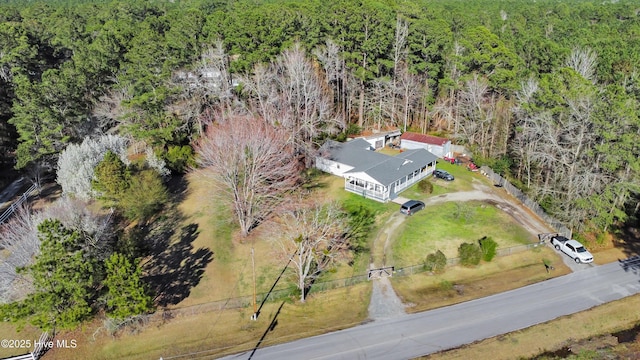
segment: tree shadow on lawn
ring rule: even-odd
[[[189,191],[188,182],[185,175],[178,175],[170,177],[171,178],[166,185],[168,190],[171,195],[172,202],[176,204],[183,202],[188,195]]]
[[[172,243],[171,240],[174,236],[175,229],[181,224],[181,216],[169,220],[165,220],[166,224],[159,224],[159,228],[151,230],[146,238],[150,241],[150,260],[143,265],[143,270],[146,275],[144,280],[150,285],[150,289],[155,296],[155,301],[158,306],[164,307],[176,304],[188,297],[192,288],[200,282],[206,267],[213,259],[213,252],[206,248],[200,248],[194,251],[193,241],[198,237],[198,225],[193,223],[182,227],[180,231],[178,241]]]

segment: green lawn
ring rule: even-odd
[[[425,199],[432,196],[436,196],[447,193],[473,190],[472,180],[477,179],[484,179],[476,172],[471,172],[461,165],[453,165],[447,162],[440,160],[437,164],[437,169],[445,170],[452,174],[456,179],[453,181],[447,181],[430,176],[425,178],[433,184],[433,192],[430,194],[423,194],[418,188],[417,184],[415,184],[400,194],[403,197],[413,199]]]
[[[324,173],[318,173],[311,182],[313,185],[314,197],[318,199],[323,199],[327,201],[335,200],[344,207],[352,209],[362,207],[371,210],[375,215],[376,221],[372,229],[370,230],[369,243],[372,243],[380,229],[391,213],[398,211],[399,208],[397,204],[391,202],[385,203],[381,203],[347,191],[344,188],[344,178]],[[321,275],[317,282],[329,281],[346,278],[365,273],[369,267],[370,259],[370,254],[368,251],[356,255],[349,264],[343,263]]]
[[[521,227],[507,214],[491,205],[473,200],[472,202],[448,202],[427,208],[406,219],[398,230],[398,236],[393,246],[392,251],[396,266],[407,266],[421,263],[428,254],[440,249],[449,258],[457,257],[457,247],[464,242],[474,242],[485,236],[492,237],[498,244],[499,248],[503,248],[530,243],[534,240],[531,234]]]
[[[444,188],[448,189],[450,190],[445,192],[460,191],[465,191],[472,190],[472,179],[477,178],[483,178],[479,173],[470,171],[463,165],[456,165],[440,160],[437,163],[436,168],[439,169],[444,170],[452,174],[455,178],[455,180],[450,182],[440,179],[431,178],[434,183]]]

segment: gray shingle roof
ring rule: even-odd
[[[424,149],[418,149],[406,151],[394,157],[369,150],[371,147],[369,143],[362,139],[356,139],[345,143],[341,143],[329,140],[320,148],[320,155],[326,158],[347,165],[355,167],[346,173],[354,173],[363,172],[382,184],[388,185],[424,166],[437,160],[437,156]]]
[[[342,143],[331,140],[326,141],[320,149],[320,156],[349,166],[356,167],[362,164],[376,163],[384,160],[388,156],[371,150],[371,145],[365,140],[361,138]]]
[[[437,157],[425,149],[416,149],[404,152],[394,157],[388,156],[386,160],[375,164],[363,164],[347,172],[348,173],[364,172],[372,178],[384,185],[388,185],[421,168],[428,164],[437,160]]]

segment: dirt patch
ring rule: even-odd
[[[393,235],[406,218],[406,216],[398,212],[391,215],[382,226],[373,242],[371,252],[370,269],[387,266],[387,259],[392,259],[391,249],[392,239]]]

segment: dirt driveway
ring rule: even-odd
[[[489,186],[477,179],[472,179],[473,190],[467,191],[448,193],[429,198],[424,201],[426,206],[452,201],[456,202],[473,201],[484,201],[491,204],[507,213],[524,228],[537,238],[538,233],[548,233],[554,231],[545,222],[527,208],[515,198],[507,193],[503,188]],[[386,318],[403,314],[405,305],[400,301],[387,278],[374,280],[372,296],[369,308],[369,317],[374,320]],[[386,262],[391,258],[392,235],[407,217],[398,212],[391,216],[383,226],[373,243],[370,270],[394,265]],[[566,256],[562,256],[564,263],[574,271],[582,269],[589,265],[576,264]]]

